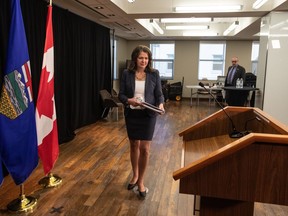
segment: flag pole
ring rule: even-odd
[[[53,45],[52,11],[52,0],[50,0],[50,4],[48,8],[46,28],[46,37],[44,49],[44,55],[39,88],[37,105],[36,106],[36,120],[37,130],[42,131],[46,124],[53,124],[52,129],[46,133],[42,137],[38,138],[38,151],[43,164],[44,172],[46,176],[41,179],[38,184],[45,188],[55,187],[61,184],[62,180],[58,175],[52,174],[51,170],[55,163],[59,153],[58,135],[56,117],[56,113],[54,97],[54,68],[53,62],[54,54],[53,48],[54,44]],[[48,114],[42,109],[48,105],[44,103],[47,101],[42,99],[46,97],[44,95],[48,92],[53,94],[51,101],[53,101],[53,106],[48,107],[51,109],[53,116]],[[41,115],[46,115],[47,118],[40,118]],[[43,137],[47,137],[48,137],[45,142]],[[52,78],[50,77],[52,73]]]
[[[59,186],[62,182],[62,178],[57,175],[53,174],[50,171],[47,176],[41,179],[38,183],[40,185],[45,188],[49,188]]]
[[[16,199],[12,201],[7,205],[7,209],[12,212],[18,213],[25,212],[32,212],[37,203],[37,199],[33,197],[29,196],[25,196],[24,191],[24,186],[22,183],[20,186],[20,193],[19,198]]]

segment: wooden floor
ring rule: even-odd
[[[38,181],[43,177],[43,172],[41,162],[24,185],[25,195],[37,198],[37,204],[34,211],[28,215],[38,215],[93,216],[105,215],[152,216],[188,216],[193,215],[193,196],[178,193],[179,181],[173,181],[172,172],[180,168],[182,140],[178,135],[180,131],[218,110],[217,106],[213,104],[209,107],[207,101],[200,101],[200,105],[189,106],[189,100],[184,99],[180,102],[170,101],[166,104],[166,114],[158,117],[154,138],[151,148],[150,160],[145,183],[149,190],[146,199],[142,200],[132,191],[125,189],[131,177],[131,169],[129,157],[129,144],[127,139],[122,110],[120,110],[118,122],[113,114],[108,118],[77,130],[75,139],[71,142],[60,145],[60,156],[52,172],[63,178],[63,183],[59,188],[43,189],[38,185]],[[20,190],[8,175],[0,189],[0,215],[12,215],[7,210],[7,205],[13,200],[19,197]],[[254,216],[281,216],[288,215],[288,207],[284,206],[255,203]]]

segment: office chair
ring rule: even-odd
[[[121,102],[116,100],[117,99],[113,98],[111,94],[105,89],[102,90],[100,90],[100,94],[102,101],[102,102],[104,109],[102,113],[101,118],[103,118],[108,109],[109,110],[107,116],[111,110],[111,114],[116,108],[116,118],[118,122],[118,107],[119,107],[123,106]]]
[[[226,103],[225,98],[225,90],[221,89],[223,90],[218,90],[214,92],[212,91],[219,102],[221,102],[225,104]],[[224,87],[225,83],[226,76],[217,76],[216,86],[217,85],[219,87]]]
[[[217,78],[216,85],[222,87],[224,87],[226,78],[226,76],[217,76]]]
[[[122,108],[123,118],[124,116],[124,107],[123,103],[119,100],[118,96],[118,92],[114,89],[111,90],[111,95],[112,97],[118,105],[118,107],[122,107]]]

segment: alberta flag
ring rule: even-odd
[[[13,179],[16,185],[22,184],[29,176],[37,165],[38,163],[37,141],[35,115],[35,109],[32,94],[32,87],[28,49],[20,4],[20,0],[11,0],[11,25],[10,27],[6,65],[4,71],[4,83],[1,88],[0,105],[0,157]]]
[[[38,138],[38,147],[39,155],[43,165],[44,172],[46,175],[50,172],[54,165],[58,157],[59,152],[58,135],[56,116],[55,102],[54,95],[54,57],[53,40],[52,17],[52,7],[51,4],[48,8],[47,22],[46,29],[46,36],[42,68],[37,102],[36,111],[37,136]]]
[[[0,156],[0,187],[3,181],[3,175],[2,164],[1,153]]]

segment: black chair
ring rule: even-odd
[[[114,100],[116,101],[119,106],[123,105],[122,104],[118,97],[118,94],[116,90],[114,89],[111,90],[111,95]]]
[[[170,85],[167,80],[161,80],[162,91],[164,96],[164,101],[166,102],[169,98],[169,87]]]
[[[245,86],[252,87],[256,87],[256,84],[257,76],[250,72],[247,72],[245,75],[245,80],[244,82]],[[247,105],[250,105],[250,107],[254,107],[255,103],[255,91],[250,91],[248,96],[247,99]]]
[[[102,118],[106,115],[104,114],[108,115],[114,111],[115,108],[116,110],[116,118],[118,121],[118,108],[122,106],[123,106],[121,102],[116,100],[116,98],[113,98],[111,94],[105,89],[104,90],[100,90],[100,94],[102,101],[102,102],[104,109],[102,113],[101,118]],[[108,110],[108,114],[107,112]]]

